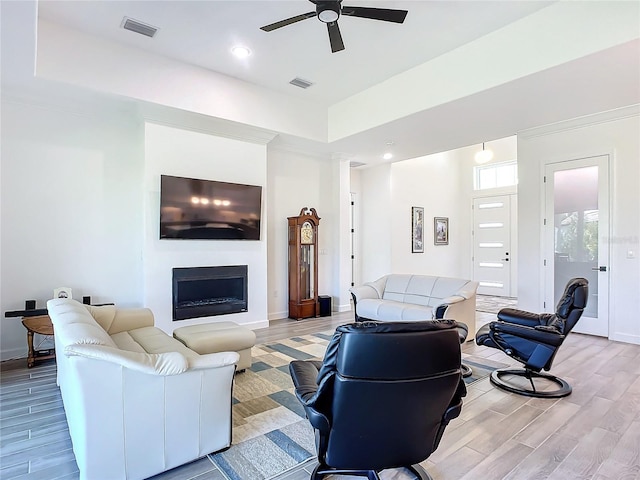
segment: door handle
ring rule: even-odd
[[[592,267],[591,270],[596,271],[605,272],[607,271],[607,267],[605,266],[601,266],[597,267]]]

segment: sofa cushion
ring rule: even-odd
[[[433,317],[432,308],[428,306],[418,305],[390,300],[374,299],[362,299],[357,305],[359,317],[372,320],[393,321],[431,320]]]
[[[439,277],[412,275],[408,284],[407,285],[403,301],[407,303],[432,307],[438,305],[438,303],[434,303],[431,298],[434,287],[439,281]]]
[[[98,324],[108,333],[116,313],[116,309],[115,305],[109,305],[97,306],[85,305],[85,307]]]
[[[189,357],[197,355],[195,352],[187,347],[181,342],[168,335],[163,331],[156,327],[145,327],[115,334],[111,337],[117,346],[122,349],[133,352],[156,354],[171,352],[178,352],[184,356]]]

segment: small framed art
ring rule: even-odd
[[[72,299],[72,289],[68,287],[61,287],[54,289],[54,297],[52,298],[65,298]]]
[[[448,217],[434,217],[434,245],[448,245],[449,241],[449,221]]]
[[[424,253],[424,207],[412,207],[412,253]]]

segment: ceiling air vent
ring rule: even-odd
[[[292,80],[289,83],[295,86],[305,89],[313,85],[313,82],[312,82],[297,77]]]
[[[353,168],[361,167],[362,166],[366,165],[365,163],[356,161],[351,161],[350,163],[350,167]]]
[[[152,26],[124,16],[121,27],[127,30],[144,35],[150,37],[154,37],[158,30],[158,28]]]

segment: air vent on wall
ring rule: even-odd
[[[121,27],[127,30],[144,35],[150,37],[154,37],[158,30],[158,28],[152,26],[124,16]]]
[[[313,85],[313,82],[312,82],[297,77],[292,80],[289,83],[295,86],[305,89]]]

